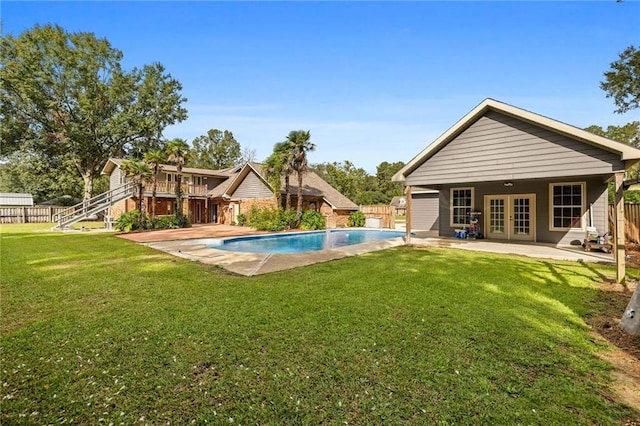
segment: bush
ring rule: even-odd
[[[183,215],[179,216],[156,216],[152,222],[146,214],[144,214],[143,221],[143,226],[141,230],[158,229],[174,229],[190,227],[187,217]],[[128,232],[136,230],[140,230],[139,224],[140,212],[136,209],[121,215],[115,222],[115,228],[121,231]]]
[[[115,226],[119,231],[123,231],[128,232],[139,229],[140,217],[140,211],[136,209],[131,211],[124,213],[115,221]],[[144,213],[143,222],[143,226],[149,222],[148,216]]]
[[[302,213],[300,227],[305,230],[321,230],[326,228],[326,225],[324,216],[318,212],[313,210],[307,210]]]
[[[150,229],[176,229],[190,227],[190,225],[185,215],[179,216],[157,216],[151,224]]]
[[[280,231],[291,228],[296,223],[296,212],[291,210],[275,209],[260,209],[256,206],[252,206],[250,210],[246,215],[244,224],[255,228],[259,230],[270,231]]]
[[[351,227],[363,227],[365,224],[366,219],[364,214],[359,211],[355,211],[350,214],[348,221],[348,226]]]
[[[242,214],[238,214],[237,219],[237,225],[242,226],[244,226],[247,221],[246,215]]]

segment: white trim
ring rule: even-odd
[[[454,207],[453,204],[453,192],[463,190],[471,190],[471,204],[469,207],[470,211],[472,211],[474,207],[475,197],[475,187],[451,187],[449,193],[449,200],[450,226],[454,227],[457,226],[465,226],[469,223],[454,223],[453,220],[454,217],[453,212]]]
[[[515,240],[520,240],[537,242],[537,220],[536,209],[537,193],[524,193],[522,194],[492,194],[484,195],[484,232],[487,239],[501,239],[491,235],[491,220],[490,201],[493,199],[501,199],[505,201],[504,208],[504,234],[505,239],[510,241]],[[514,229],[515,223],[512,216],[513,215],[514,199],[518,198],[526,198],[530,199],[531,203],[529,207],[529,226],[530,234],[527,236],[516,234]]]
[[[557,182],[549,183],[549,200],[548,204],[549,208],[549,231],[554,232],[579,231],[584,231],[586,228],[586,220],[585,215],[588,213],[586,209],[586,181],[576,181],[572,182]],[[568,186],[571,185],[581,185],[581,202],[580,227],[554,227],[554,218],[553,211],[554,207],[553,194],[553,190],[554,186]]]
[[[432,143],[412,159],[392,177],[392,181],[397,182],[405,181],[405,177],[451,141],[470,125],[476,121],[490,110],[496,111],[506,114],[578,140],[585,143],[596,146],[619,155],[622,161],[630,160],[629,167],[640,159],[640,150],[629,145],[599,136],[587,131],[535,113],[500,102],[493,99],[487,98],[440,136]]]

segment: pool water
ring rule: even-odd
[[[397,231],[369,230],[333,230],[299,233],[230,238],[214,243],[206,243],[208,247],[217,249],[240,252],[265,253],[298,253],[324,250],[392,238],[402,237],[405,232]]]

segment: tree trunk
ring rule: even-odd
[[[138,199],[139,221],[139,229],[142,230],[144,229],[144,221],[143,200],[143,184],[141,180],[138,184]]]
[[[83,198],[85,201],[90,199],[93,195],[93,173],[89,172],[82,172],[82,176],[84,183],[84,196]]]
[[[290,210],[291,206],[290,182],[290,177],[289,175],[285,175],[285,185],[286,201],[285,208],[286,210]]]
[[[299,227],[302,211],[302,190],[303,176],[303,172],[298,170],[297,175],[298,184],[297,193],[297,224]]]

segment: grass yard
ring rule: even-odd
[[[13,225],[1,227],[1,350],[2,391],[1,424],[184,424],[188,422],[222,424],[573,424],[623,424],[639,417],[639,413],[617,402],[610,388],[610,366],[596,357],[603,344],[595,343],[583,319],[605,308],[596,284],[615,272],[608,267],[441,249],[399,248],[288,271],[249,278],[234,276],[101,233],[66,234],[34,231],[48,226]]]

